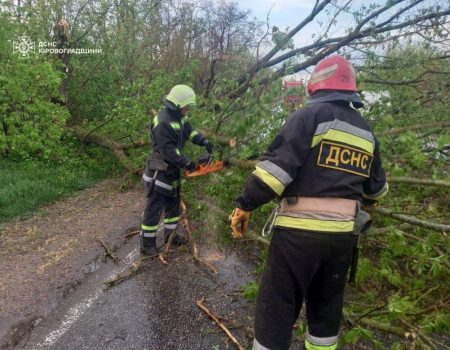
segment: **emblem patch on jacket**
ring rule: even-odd
[[[317,164],[319,166],[343,171],[366,177],[370,177],[370,170],[373,159],[373,155],[365,151],[345,145],[326,141],[321,141],[320,148]]]

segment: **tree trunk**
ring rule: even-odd
[[[133,173],[135,173],[139,171],[125,153],[122,145],[118,143],[103,135],[96,133],[91,133],[80,126],[74,125],[70,129],[76,137],[84,143],[92,143],[112,151],[120,163],[128,170]]]

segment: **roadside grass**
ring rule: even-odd
[[[34,160],[17,162],[9,160],[0,160],[0,226],[13,218],[29,216],[43,205],[67,196],[77,191],[93,185],[103,179],[117,173],[117,166],[112,157],[105,151],[97,149],[89,156],[85,154],[81,155],[75,159],[71,159],[61,164],[51,164]]]

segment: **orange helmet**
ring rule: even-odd
[[[316,65],[306,87],[306,91],[309,96],[320,90],[340,90],[357,92],[355,70],[350,62],[341,56],[337,55],[334,55],[323,59]]]

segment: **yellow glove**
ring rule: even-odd
[[[229,217],[230,222],[230,226],[232,230],[232,236],[235,238],[242,238],[243,236],[246,232],[248,228],[248,225],[250,216],[250,212],[242,210],[243,209],[237,208],[233,210],[233,211]]]

